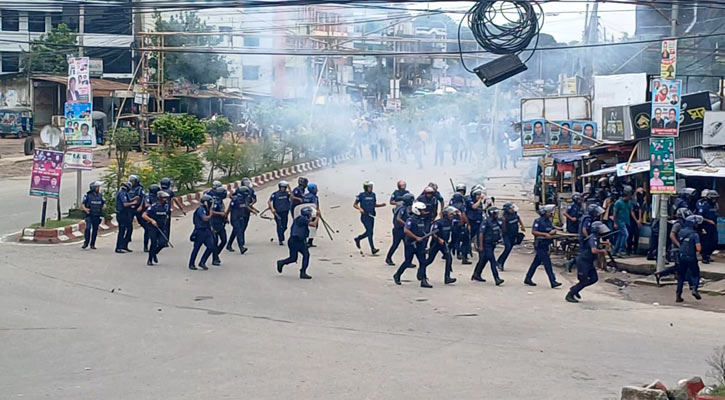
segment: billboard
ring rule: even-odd
[[[572,141],[572,150],[581,150],[588,149],[597,143],[593,139],[599,139],[598,134],[597,123],[592,121],[571,121],[572,125],[572,130],[582,134],[574,134]]]
[[[625,140],[625,106],[618,106],[614,107],[606,107],[602,109],[602,138],[603,140],[620,142]]]
[[[523,157],[528,157],[541,156],[546,154],[547,135],[546,122],[544,119],[536,119],[532,120],[522,121],[521,130],[521,138]]]
[[[95,142],[94,133],[92,128],[91,103],[65,103],[65,127],[64,131],[67,145],[70,146],[91,147],[95,146]]]
[[[649,192],[652,194],[676,194],[675,159],[675,147],[674,138],[650,138],[649,142],[650,148],[650,171]]]
[[[59,196],[64,155],[62,152],[47,150],[35,150],[33,161],[29,194],[32,196],[48,197],[57,199]]]
[[[72,57],[68,59],[68,81],[66,95],[66,102],[75,103],[91,103],[91,87],[90,80],[89,57]]]
[[[549,138],[549,151],[553,153],[556,152],[567,152],[571,150],[573,135],[568,129],[571,129],[571,121],[553,121],[554,123],[547,124],[549,132],[548,134]]]
[[[93,150],[86,148],[75,148],[73,149],[68,149],[65,154],[63,165],[63,169],[72,170],[93,170]]]
[[[651,131],[651,136],[669,136],[674,137],[678,135],[680,118],[681,92],[681,80],[675,80],[653,79],[652,86]]]
[[[675,78],[676,72],[677,48],[677,39],[666,39],[661,41],[661,58],[660,75],[661,79],[667,79],[671,80]]]

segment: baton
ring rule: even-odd
[[[258,216],[263,219],[268,220],[273,220],[273,218],[268,216],[264,215],[267,211],[270,211],[270,209],[268,206],[266,209],[261,212]],[[279,220],[280,218],[275,212],[274,215],[275,219]]]
[[[331,241],[333,241],[333,239],[332,235],[330,231],[330,229],[327,225],[323,223],[323,227],[324,227],[327,234]]]
[[[434,234],[438,233],[438,230],[434,230],[430,232],[421,237],[421,240],[425,240],[426,239]]]
[[[171,242],[164,232],[163,232],[157,225],[155,226],[158,231],[166,241],[168,245],[172,248],[174,248],[173,244]]]
[[[454,183],[452,179],[453,178],[449,178],[450,183],[454,193],[456,192]]]
[[[325,221],[327,220],[324,219],[320,216],[317,217],[319,218],[321,222],[322,221],[324,226],[329,229],[331,230],[335,230]]]

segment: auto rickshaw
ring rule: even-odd
[[[4,138],[9,135],[16,135],[18,138],[31,136],[33,129],[33,114],[31,109],[26,107],[13,107],[9,108],[0,108],[0,137]]]

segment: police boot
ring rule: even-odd
[[[498,286],[499,286],[504,283],[504,280],[500,278],[496,278],[495,281],[495,285]]]
[[[691,292],[693,297],[698,300],[701,300],[701,296],[698,291],[697,289],[692,289]]]
[[[423,288],[432,288],[433,286],[428,282],[427,278],[423,278],[421,281],[420,286]]]
[[[578,300],[576,299],[574,294],[570,291],[569,291],[565,297],[565,299],[567,302],[574,303],[578,303]]]
[[[301,271],[300,274],[300,279],[311,279],[312,277],[305,272],[306,271]]]
[[[684,302],[683,298],[681,296],[677,296],[676,298],[676,302],[679,303],[680,303]]]
[[[462,264],[464,265],[468,265],[472,264],[472,263],[465,254],[462,258]]]
[[[486,282],[486,280],[479,274],[474,273],[471,277],[471,280],[474,281],[482,282]]]
[[[277,263],[277,269],[278,273],[282,273],[284,265],[282,260],[278,260]]]
[[[386,259],[385,262],[387,265],[391,266],[395,266],[396,264],[390,259]]]
[[[446,284],[451,284],[456,282],[458,280],[455,278],[451,278],[450,276],[446,276],[448,277],[445,277],[444,282]]]

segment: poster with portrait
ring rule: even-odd
[[[587,149],[596,144],[595,140],[599,140],[598,133],[598,127],[596,122],[590,121],[572,121],[572,130],[581,134],[574,134],[572,138],[572,150],[582,150]]]
[[[611,141],[621,142],[625,140],[625,106],[617,106],[615,107],[604,107],[602,110],[602,140]]]
[[[63,152],[47,150],[36,150],[34,154],[29,194],[32,196],[48,197],[57,199],[59,196],[62,173],[64,156]]]
[[[68,146],[79,147],[95,147],[96,143],[92,121],[92,112],[90,103],[65,103],[65,128],[64,128],[66,143]]]
[[[522,128],[521,132],[523,157],[528,157],[541,156],[546,154],[547,135],[546,122],[544,119],[522,121]]]
[[[660,75],[661,79],[666,79],[671,80],[675,78],[676,72],[677,50],[677,39],[663,39],[661,45],[661,73]]]
[[[63,169],[68,170],[93,170],[93,150],[88,148],[73,148],[66,151],[63,164]]]
[[[675,159],[675,147],[674,138],[650,138],[649,144],[650,148],[650,171],[649,192],[652,194],[676,194]]]
[[[703,145],[725,145],[725,111],[707,111],[704,115],[703,138]]]
[[[571,132],[571,121],[554,121],[548,124],[549,134],[549,152],[567,152],[571,150],[573,134]]]
[[[89,57],[72,57],[68,59],[68,80],[66,89],[66,102],[75,103],[91,103],[91,88],[89,72]]]
[[[652,136],[669,136],[674,137],[678,135],[679,131],[681,96],[681,80],[674,80],[654,79],[652,82],[652,90],[651,133]]]

